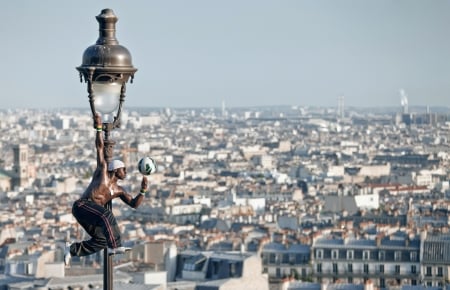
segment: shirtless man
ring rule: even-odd
[[[69,264],[71,256],[85,256],[93,254],[107,247],[110,255],[123,253],[129,249],[122,246],[121,243],[120,233],[117,222],[111,210],[105,207],[108,202],[115,198],[119,198],[125,203],[133,208],[137,208],[142,202],[149,183],[144,175],[141,182],[141,190],[134,198],[124,190],[124,188],[117,184],[117,180],[123,180],[126,176],[126,169],[124,163],[119,160],[114,160],[107,164],[104,155],[104,142],[103,138],[101,117],[97,114],[94,120],[94,125],[97,130],[96,136],[97,166],[90,184],[80,198],[73,205],[72,212],[77,221],[86,231],[92,238],[81,242],[67,243],[64,258],[65,265]]]

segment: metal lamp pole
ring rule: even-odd
[[[115,35],[116,30],[115,25],[118,20],[112,9],[103,9],[100,15],[96,16],[99,26],[99,37],[94,45],[89,46],[84,52],[82,60],[82,65],[76,68],[79,72],[80,76],[80,81],[87,83],[88,96],[91,110],[93,117],[97,114],[110,114],[114,115],[113,119],[105,122],[102,124],[104,135],[105,153],[105,160],[109,163],[112,159],[115,142],[110,139],[110,132],[114,129],[120,127],[120,120],[123,103],[125,99],[126,84],[129,79],[133,83],[134,73],[138,70],[132,66],[132,60],[130,52],[123,46],[119,45]],[[104,253],[104,265],[103,278],[104,290],[113,290],[113,284],[112,257],[108,255],[106,247]],[[111,210],[111,202],[107,203],[106,208]]]

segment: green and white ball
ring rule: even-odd
[[[149,175],[156,172],[157,168],[156,162],[151,158],[149,157],[144,157],[140,159],[138,163],[138,169],[141,174],[145,175]]]

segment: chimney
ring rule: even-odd
[[[427,237],[427,231],[428,230],[424,229],[420,232],[420,237],[421,243],[423,243]]]
[[[347,233],[344,233],[343,236],[343,242],[345,245],[348,244],[350,238],[349,237]]]
[[[364,290],[374,290],[373,282],[369,279],[365,282],[364,286]]]
[[[289,288],[290,283],[290,279],[284,279],[281,284],[280,286],[280,290],[288,290]]]
[[[379,233],[381,234],[378,234],[375,238],[377,248],[378,247],[382,246],[381,245],[382,237],[383,239],[383,234]]]
[[[353,221],[347,221],[346,226],[347,229],[352,230],[353,228]]]

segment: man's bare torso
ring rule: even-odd
[[[112,199],[112,192],[115,188],[108,183],[110,183],[110,179],[106,170],[101,170],[104,168],[97,168],[89,185],[83,194],[81,198],[84,199],[89,199],[98,204],[103,206]]]

